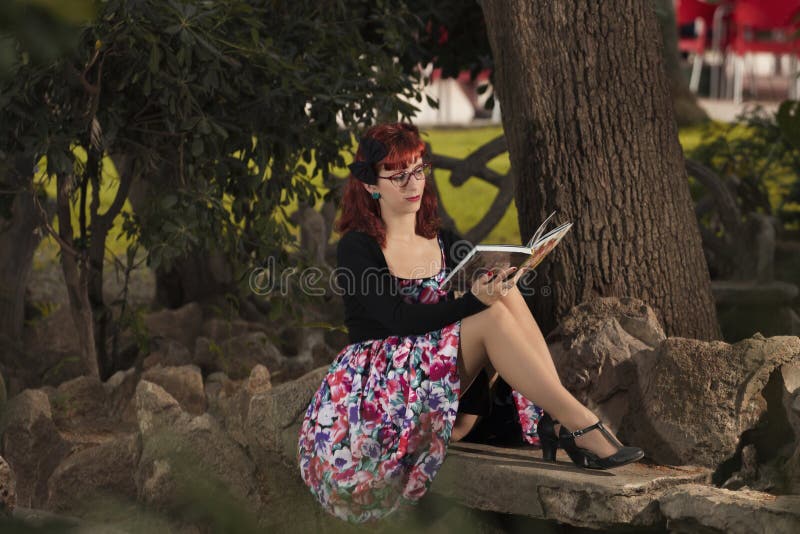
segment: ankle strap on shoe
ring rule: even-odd
[[[565,435],[566,438],[572,437],[573,439],[582,435],[596,428],[600,430],[601,432],[606,438],[611,443],[618,448],[624,447],[625,446],[611,434],[605,427],[599,419],[596,423],[590,426]]]
[[[573,438],[578,437],[596,428],[599,428],[602,424],[600,420],[598,422],[588,427],[567,434],[566,437],[571,437]]]

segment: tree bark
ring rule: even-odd
[[[41,234],[35,232],[41,221],[41,217],[34,203],[33,193],[30,188],[33,163],[20,161],[4,182],[18,193],[13,193],[10,219],[5,219],[0,213],[0,338],[15,341],[21,339],[24,323],[25,301],[25,293],[32,266],[33,255],[41,239]]]
[[[612,0],[601,2],[562,2],[539,0],[486,0],[482,3],[495,64],[495,87],[503,112],[503,124],[509,147],[521,235],[525,241],[549,212],[558,210],[558,221],[575,221],[571,232],[536,271],[536,293],[530,302],[544,333],[548,333],[573,306],[596,296],[633,296],[653,306],[668,335],[708,339],[721,338],[704,258],[662,62],[661,41],[651,2]]]
[[[92,309],[89,298],[89,272],[88,259],[85,253],[74,248],[73,230],[71,221],[70,204],[70,196],[72,177],[59,173],[57,177],[57,208],[59,227],[59,243],[61,247],[61,262],[66,284],[71,314],[81,348],[81,357],[85,364],[88,376],[100,378],[100,374],[95,343]]]
[[[100,377],[105,380],[118,370],[108,347],[113,321],[112,312],[105,302],[103,291],[105,249],[108,233],[112,228],[115,219],[124,206],[133,180],[131,162],[131,158],[121,155],[112,158],[116,166],[119,179],[119,185],[113,201],[104,214],[100,213],[100,192],[99,167],[92,184],[93,197],[90,206],[90,240],[88,248],[88,297],[92,311],[95,348],[100,368]],[[102,158],[99,153],[93,157]]]

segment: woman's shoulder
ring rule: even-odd
[[[348,246],[367,243],[374,240],[370,235],[365,232],[358,230],[347,230],[339,239],[338,244],[341,248],[341,246]]]
[[[347,230],[339,239],[337,246],[338,257],[354,255],[362,255],[367,254],[372,257],[377,257],[376,251],[380,253],[380,249],[374,238],[365,232],[357,230]]]

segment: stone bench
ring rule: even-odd
[[[747,490],[731,491],[710,486],[711,470],[702,467],[649,465],[641,462],[606,471],[581,469],[574,466],[564,451],[559,450],[556,464],[541,460],[541,451],[525,446],[511,448],[464,442],[450,443],[444,464],[429,490],[471,508],[553,521],[580,527],[598,529],[628,529],[635,527],[639,531],[703,532],[800,532],[800,496],[778,496]]]

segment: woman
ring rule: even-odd
[[[443,462],[448,443],[466,435],[475,416],[456,416],[460,396],[489,363],[528,405],[545,411],[529,443],[541,443],[545,459],[555,461],[556,446],[562,446],[577,465],[594,468],[616,467],[643,458],[641,449],[624,446],[562,386],[541,333],[515,284],[523,273],[510,268],[481,276],[464,295],[457,298],[438,286],[454,266],[453,251],[458,235],[438,227],[437,203],[424,145],[415,126],[401,123],[373,126],[362,138],[343,197],[343,211],[336,228],[342,235],[337,248],[337,284],[342,290],[350,343],[338,354],[305,413],[297,446],[301,477],[327,512],[355,523],[379,519],[401,507],[415,503],[423,496]],[[563,423],[558,435],[551,414]]]

